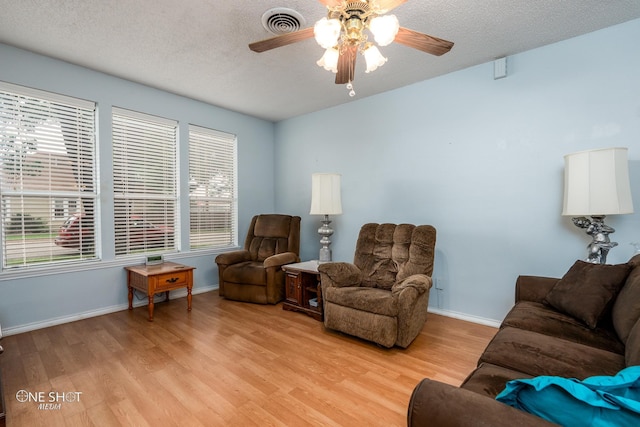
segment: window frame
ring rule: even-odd
[[[178,147],[179,121],[113,106],[111,111],[112,123],[112,146],[114,233],[114,252],[116,259],[150,253],[178,253],[180,248],[179,185],[179,152]],[[154,182],[150,177],[161,178]]]
[[[98,110],[96,102],[0,81],[0,174],[4,181],[8,175],[17,176],[12,189],[6,182],[0,187],[0,250],[2,256],[0,271],[4,274],[14,271],[21,272],[98,260],[100,252],[96,243],[100,241],[100,234],[97,226],[100,196],[99,191],[97,120]],[[91,227],[86,235],[82,232],[75,240],[78,248],[54,245],[54,240],[61,236],[60,227],[70,216],[59,216],[55,206],[59,201],[64,205],[84,206],[85,212],[91,212]],[[4,166],[1,157],[12,160],[8,171]],[[19,229],[17,238],[8,236],[16,225]],[[21,222],[15,222],[19,215]],[[86,246],[90,240],[91,248]]]
[[[100,102],[13,84],[0,81],[0,90],[10,88],[24,96],[33,96],[54,102],[79,102],[91,107],[91,159],[88,165],[80,159],[79,174],[86,170],[91,182],[89,189],[73,199],[65,198],[65,194],[59,193],[47,198],[48,214],[51,218],[56,217],[61,224],[69,220],[76,206],[80,209],[83,197],[89,197],[93,202],[93,236],[94,252],[91,256],[79,256],[72,260],[61,262],[51,262],[32,264],[22,267],[4,268],[0,262],[0,282],[17,278],[37,277],[46,275],[115,267],[130,264],[132,259],[144,259],[144,254],[119,255],[115,253],[114,241],[115,203],[115,189],[112,177],[114,163],[113,154],[113,124],[112,120],[114,110],[171,122],[175,127],[175,138],[173,164],[175,165],[175,203],[171,210],[175,213],[173,243],[170,250],[164,249],[160,251],[168,255],[167,259],[175,259],[190,256],[189,254],[218,253],[230,247],[238,247],[238,140],[235,134],[201,126],[191,125],[185,120],[174,120],[146,113],[123,108],[110,104],[103,106]],[[192,248],[189,230],[190,221],[183,217],[190,214],[191,207],[188,185],[179,183],[188,178],[188,173],[180,173],[182,167],[188,168],[188,161],[180,161],[181,156],[189,156],[189,127],[202,129],[232,141],[232,183],[230,187],[233,196],[230,202],[232,213],[229,218],[231,225],[230,237],[222,244],[211,244]],[[0,220],[0,259],[5,256],[2,238],[5,227]],[[110,176],[105,177],[103,170]],[[74,149],[73,155],[79,155]],[[106,214],[107,222],[102,217]],[[80,177],[77,182],[83,182]],[[0,198],[3,193],[0,188]],[[100,124],[108,125],[103,128]]]
[[[189,138],[189,251],[225,249],[238,246],[238,200],[237,171],[238,158],[237,135],[193,124],[189,124],[188,132]],[[217,189],[211,187],[216,185],[216,181],[220,185]],[[203,207],[197,209],[198,204]],[[228,226],[228,232],[224,231]]]

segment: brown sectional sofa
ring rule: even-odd
[[[502,322],[499,330],[479,359],[477,368],[469,375],[459,388],[427,379],[422,380],[415,388],[409,404],[408,426],[481,426],[550,425],[547,421],[494,400],[509,380],[546,375],[583,379],[593,376],[614,375],[627,366],[640,365],[640,255],[636,255],[626,264],[614,266],[599,266],[578,261],[562,279],[520,275],[516,282],[515,305]],[[600,282],[608,282],[603,289]]]

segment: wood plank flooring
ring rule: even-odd
[[[325,329],[321,323],[303,314],[282,310],[282,305],[264,306],[224,300],[215,291],[193,296],[193,312],[186,311],[186,298],[155,304],[154,322],[148,322],[146,306],[12,336],[5,337],[2,342],[5,352],[0,357],[8,426],[353,426],[405,426],[409,398],[414,387],[425,376],[457,386],[474,367],[479,356],[497,329],[431,314],[420,335],[408,349],[385,349],[365,341]]]

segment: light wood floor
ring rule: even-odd
[[[234,302],[220,298],[216,291],[194,296],[192,313],[187,312],[184,298],[156,304],[153,323],[147,321],[146,306],[3,338],[5,353],[0,356],[8,426],[381,426],[405,426],[409,398],[414,387],[424,376],[458,385],[474,367],[479,356],[497,329],[431,314],[422,332],[408,349],[385,349],[364,341],[324,329],[323,325],[304,314],[282,310],[282,305],[266,306]],[[16,395],[21,389],[31,394],[23,404]],[[60,403],[59,409],[44,409],[39,403]]]

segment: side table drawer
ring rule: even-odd
[[[300,273],[288,272],[287,271],[285,281],[285,295],[286,301],[296,304],[301,304],[301,286]]]
[[[190,273],[189,271],[180,271],[159,275],[157,277],[157,284],[156,289],[160,290],[164,288],[171,288],[183,286],[187,286],[188,282],[188,278]]]
[[[323,321],[323,307],[321,291],[320,276],[317,270],[318,262],[313,260],[299,263],[287,264],[282,267],[285,272],[285,300],[282,305],[283,310],[303,312],[319,321]]]

